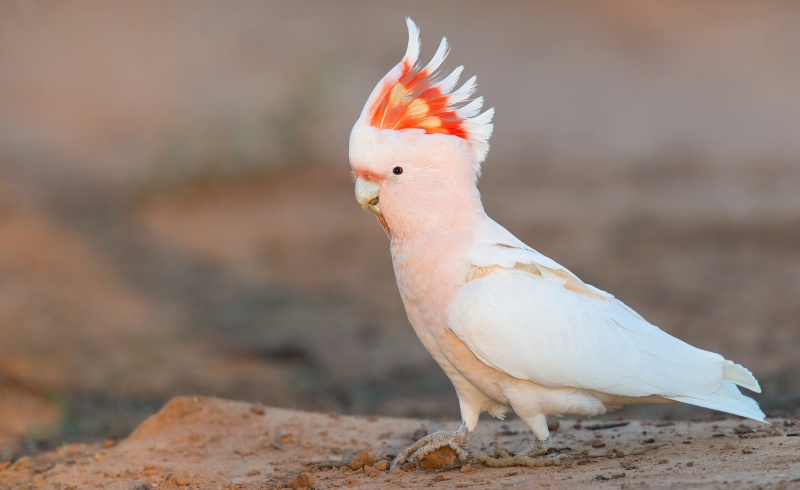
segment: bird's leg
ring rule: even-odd
[[[392,462],[391,467],[394,468],[408,460],[412,459],[418,462],[427,455],[440,448],[447,446],[453,449],[459,459],[464,462],[467,458],[467,452],[459,445],[466,444],[474,432],[469,430],[466,423],[463,423],[457,431],[439,431],[428,435],[417,441],[397,456]]]

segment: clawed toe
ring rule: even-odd
[[[391,468],[394,468],[409,460],[420,461],[427,455],[443,447],[451,447],[460,461],[465,461],[468,456],[467,452],[459,445],[466,443],[471,434],[463,425],[458,431],[452,432],[443,431],[434,433],[424,437],[417,441],[398,455],[392,462]]]
[[[490,445],[495,455],[480,454],[475,456],[476,460],[490,467],[509,467],[516,466],[537,467],[560,466],[570,466],[573,461],[572,457],[567,453],[536,454],[532,451],[527,451],[513,455],[501,447],[496,442]]]
[[[490,447],[495,455],[491,456],[496,459],[507,458],[512,457],[511,454],[496,442],[491,442]]]

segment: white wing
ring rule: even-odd
[[[472,253],[468,259],[473,266],[473,273],[448,312],[450,328],[482,362],[509,375],[554,388],[569,386],[622,396],[639,397],[654,395],[763,420],[763,414],[753,400],[740,394],[732,382],[759,392],[758,382],[746,369],[714,353],[695,348],[655,327],[611,295],[584,283],[556,262],[529,248],[489,218],[478,232]]]

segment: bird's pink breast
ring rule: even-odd
[[[446,311],[453,302],[458,291],[458,287],[465,282],[469,266],[464,258],[471,239],[471,232],[464,230],[441,235],[392,240],[392,257],[398,288],[408,311],[410,306],[419,313],[420,318],[414,319],[409,315],[413,325],[417,321],[424,322],[426,328],[442,331],[446,326]]]

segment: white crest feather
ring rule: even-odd
[[[412,67],[417,63],[420,52],[420,48],[421,44],[420,39],[420,30],[410,17],[406,17],[409,38],[406,52],[403,61],[407,61]]]

